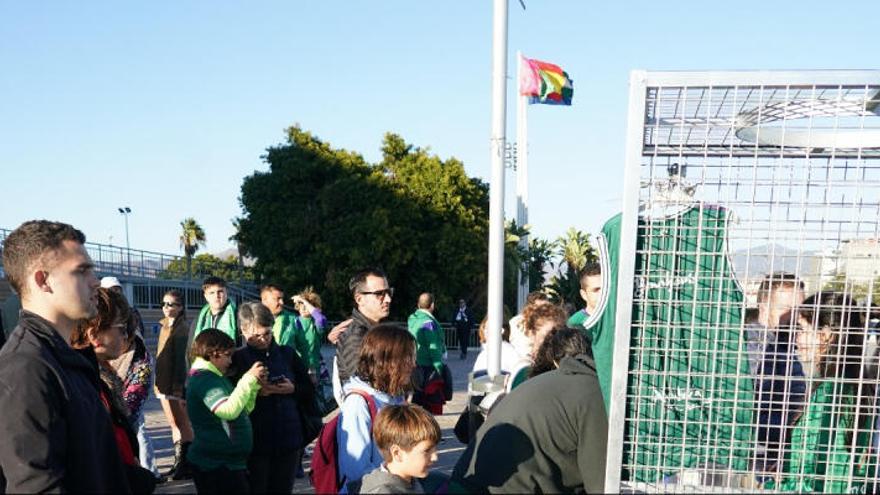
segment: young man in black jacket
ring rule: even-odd
[[[5,493],[68,492],[99,492],[128,493],[130,488],[116,443],[110,418],[99,397],[98,388],[100,380],[96,367],[69,346],[69,338],[78,320],[93,317],[96,313],[98,281],[94,272],[94,266],[84,247],[85,236],[70,225],[42,220],[25,222],[9,235],[4,242],[3,263],[8,280],[21,299],[22,309],[18,323],[0,354],[0,404],[4,405],[0,419],[0,478],[6,478]]]
[[[557,369],[528,380],[503,399],[491,412],[453,470],[453,481],[470,493],[604,493],[607,438],[607,418],[593,359],[585,354],[563,359]]]

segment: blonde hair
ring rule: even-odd
[[[322,303],[321,298],[312,286],[307,286],[304,290],[299,293],[299,296],[306,300],[313,306],[320,309],[322,308]]]

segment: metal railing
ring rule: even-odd
[[[96,272],[101,275],[113,275],[130,279],[134,278],[153,279],[161,278],[172,279],[185,279],[187,275],[171,274],[167,272],[170,264],[176,261],[185,264],[185,257],[177,255],[136,249],[131,249],[119,246],[90,242],[86,242],[85,246],[87,251],[96,265]],[[194,264],[193,268],[192,279],[199,281],[213,273],[201,270]],[[0,228],[0,245],[12,231],[8,229]],[[245,287],[252,285],[240,279],[241,285]],[[4,276],[1,266],[0,268],[0,276]]]

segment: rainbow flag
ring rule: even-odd
[[[520,94],[529,97],[529,104],[541,103],[539,104],[571,105],[573,93],[573,84],[567,73],[557,65],[537,60],[522,57],[521,71],[519,75]]]

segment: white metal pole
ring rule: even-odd
[[[506,110],[507,34],[508,0],[494,0],[493,7],[492,104],[491,164],[490,187],[490,196],[488,290],[487,305],[488,373],[491,378],[500,375],[501,333],[503,310],[504,210],[504,174]]]
[[[521,227],[528,225],[528,141],[527,114],[528,104],[527,97],[521,95],[519,79],[522,73],[522,55],[518,50],[517,55],[517,122],[516,145],[516,182],[517,204],[517,224]],[[519,267],[518,272],[518,282],[517,305],[518,313],[523,311],[529,287],[529,276],[528,272]],[[520,247],[528,249],[528,235],[524,235],[520,240]]]

